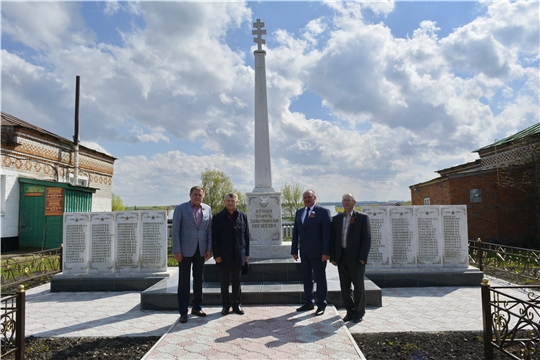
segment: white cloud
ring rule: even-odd
[[[114,191],[127,201],[127,205],[161,204],[170,205],[184,202],[188,197],[190,188],[201,183],[200,175],[206,169],[219,169],[229,176],[235,185],[244,188],[253,183],[251,167],[254,159],[234,159],[220,154],[208,156],[191,156],[179,151],[171,151],[161,154],[156,154],[150,157],[142,156],[126,156],[117,160],[115,164]],[[133,203],[128,199],[138,199],[139,203]]]
[[[76,44],[81,43],[87,43],[92,40],[92,32],[85,31],[83,19],[78,11],[79,5],[74,2],[2,2],[2,33],[7,35],[33,49],[40,51],[58,49],[67,42]]]
[[[99,144],[95,142],[84,141],[80,141],[80,143],[79,144],[90,149],[92,149],[102,153],[106,154],[110,156],[114,156],[112,154],[105,149]]]
[[[383,19],[394,10],[394,2],[325,2],[330,12],[301,24],[298,36],[284,28],[269,32],[266,62],[274,188],[291,181],[316,189],[322,202],[339,199],[345,190],[354,192],[360,199],[407,199],[409,185],[436,177],[433,171],[474,160],[471,151],[538,121],[538,6],[528,1],[486,3],[486,13],[441,39],[436,21],[424,20],[408,39],[395,38]],[[105,16],[122,16],[135,19],[127,30],[124,26],[119,43],[99,42],[89,24],[81,23],[80,3],[2,3],[2,35],[31,48],[39,53],[2,50],[2,109],[65,137],[72,137],[75,75],[81,75],[81,137],[94,146],[105,143],[115,157],[113,147],[131,144],[133,155],[120,157],[115,164],[114,189],[129,205],[185,202],[190,187],[198,183],[204,168],[216,168],[228,174],[241,191],[253,190],[253,69],[251,65],[253,53],[229,44],[231,35],[245,36],[253,51],[249,2],[113,2],[99,3]],[[308,92],[319,97],[326,115],[307,116],[301,111],[291,112],[291,103]],[[366,10],[380,16],[381,22],[364,22]],[[37,18],[38,14],[49,14],[54,20]],[[171,152],[177,146],[189,146]]]

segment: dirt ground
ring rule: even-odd
[[[484,359],[482,332],[457,332],[417,333],[410,332],[406,333],[390,333],[358,334],[353,336],[367,360],[388,360],[392,359],[423,360],[470,359],[475,360]],[[27,360],[37,360],[52,359],[57,360],[100,359],[140,359],[146,354],[160,337],[112,338],[41,338],[27,337],[25,356]],[[509,359],[501,354],[495,353],[495,360]],[[336,359],[340,357],[337,353]]]

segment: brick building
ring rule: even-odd
[[[540,122],[516,134],[474,151],[478,153],[480,158],[476,161],[437,171],[440,177],[421,183],[410,186],[412,205],[428,205],[465,204],[468,209],[468,229],[469,239],[480,238],[484,241],[501,243],[524,247],[540,247],[540,180],[539,176],[540,154]]]
[[[62,213],[78,211],[111,211],[112,185],[115,158],[101,152],[79,145],[77,153],[73,142],[1,111],[1,192],[0,196],[1,206],[1,226],[2,252],[19,248],[56,248],[62,243]],[[75,164],[78,164],[77,176],[75,176]]]

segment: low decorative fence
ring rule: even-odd
[[[8,355],[15,354],[15,359],[20,360],[24,359],[25,341],[25,289],[23,285],[20,285],[16,294],[0,299],[0,305],[1,314],[0,318],[1,336],[0,340],[1,356],[3,358]]]
[[[493,359],[495,348],[513,359],[538,359],[540,352],[540,286],[517,286],[491,287],[487,279],[483,279],[481,288],[482,294],[482,301],[485,360]],[[510,290],[518,290],[518,292]]]
[[[62,247],[43,251],[12,255],[2,255],[0,263],[2,293],[13,292],[18,285],[29,282],[33,280],[58,273],[62,271]]]
[[[282,240],[285,241],[292,241],[292,235],[294,224],[293,222],[287,223],[283,222],[282,225]]]
[[[482,271],[489,269],[511,273],[522,277],[536,283],[540,280],[540,251],[530,249],[500,245],[491,243],[483,242],[480,239],[476,240],[469,240],[469,260],[470,264],[476,266]]]

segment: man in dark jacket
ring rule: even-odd
[[[248,262],[249,252],[249,230],[247,216],[244,212],[237,210],[238,198],[237,194],[231,193],[227,193],[224,198],[225,208],[221,211],[213,216],[212,221],[212,237],[213,255],[219,270],[221,287],[221,296],[223,308],[221,314],[226,315],[229,313],[231,305],[234,313],[243,315],[244,311],[241,307],[241,292],[240,279],[243,265]],[[229,296],[229,283],[232,282],[232,294]]]
[[[295,261],[298,260],[300,251],[301,266],[303,275],[304,297],[305,304],[298,308],[297,311],[308,311],[314,309],[313,282],[317,283],[317,309],[315,313],[316,316],[323,315],[327,304],[326,298],[327,292],[326,266],[331,254],[331,218],[329,210],[316,204],[316,196],[313,190],[307,189],[303,194],[303,199],[305,207],[300,209],[296,212],[292,238],[291,253]]]
[[[355,198],[353,194],[344,194],[342,198],[342,203],[345,211],[333,217],[332,228],[332,248],[330,261],[333,265],[337,265],[340,280],[341,296],[347,313],[343,320],[346,322],[351,320],[356,323],[362,321],[365,311],[366,304],[364,282],[365,266],[370,248],[371,240],[369,219],[367,215],[359,212],[354,209],[356,202]],[[351,289],[351,282],[354,288],[354,293]]]

